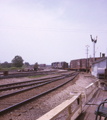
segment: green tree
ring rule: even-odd
[[[9,68],[12,67],[12,64],[7,62],[7,61],[3,63],[2,62],[1,67],[5,68]]]
[[[0,65],[0,71],[2,68],[0,63]]]
[[[23,61],[24,61],[21,56],[18,56],[18,55],[14,57],[12,61],[14,67],[22,67],[23,65]]]
[[[34,70],[37,71],[38,67],[38,63],[36,62],[34,65]]]

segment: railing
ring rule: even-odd
[[[63,120],[61,119],[68,120],[73,120],[79,116],[81,114],[82,110],[82,94],[80,93],[76,94],[74,94],[74,95],[71,99],[64,101],[64,102],[53,109],[51,110],[50,111],[39,118],[36,120],[56,120],[54,119]],[[97,82],[92,83],[85,88],[85,103],[87,104],[89,101],[94,95],[97,90],[98,90],[99,86],[99,80],[95,81]],[[65,114],[66,112],[66,116]]]
[[[88,86],[85,88],[85,103],[87,104],[89,101],[94,95],[97,90],[98,90],[99,86],[99,80],[95,81],[97,82],[92,83]]]
[[[64,115],[62,115],[62,116],[64,120],[71,120],[72,119],[73,120],[79,116],[82,111],[82,102],[81,93],[80,93],[76,95],[74,95],[71,99],[64,101],[64,102],[53,109],[49,111],[49,112],[37,119],[38,120],[55,120],[57,117],[58,120],[62,120],[61,115],[62,114],[65,114],[66,113],[65,117]],[[68,111],[68,115],[67,113]]]

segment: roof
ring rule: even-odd
[[[91,64],[95,64],[98,63],[107,59],[107,57],[102,57],[104,58],[99,59],[96,61]]]

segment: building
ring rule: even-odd
[[[104,76],[105,74],[105,72],[107,68],[107,57],[103,56],[103,57],[92,63],[91,72],[92,75],[99,78],[99,76],[100,74]]]

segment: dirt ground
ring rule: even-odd
[[[35,120],[47,112],[63,102],[68,99],[71,98],[73,93],[77,92],[81,92],[83,95],[84,97],[84,91],[85,87],[92,83],[96,81],[97,79],[94,77],[89,73],[80,73],[75,79],[67,84],[56,91],[52,92],[52,93],[47,95],[43,97],[38,101],[35,101],[31,103],[24,106],[24,108],[22,107],[19,109],[2,116],[0,116],[0,120]]]

